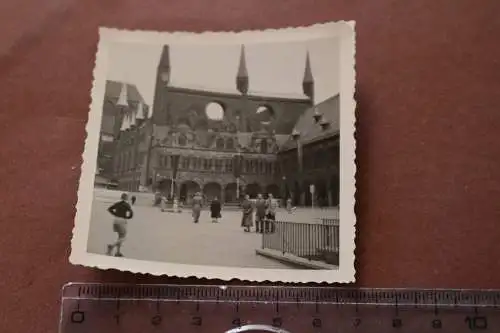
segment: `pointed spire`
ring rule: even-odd
[[[133,127],[137,125],[136,120],[136,112],[134,112],[132,111],[130,115],[130,127]]]
[[[130,127],[130,118],[129,114],[124,114],[122,121],[122,124],[120,129],[121,131],[125,131],[129,129]]]
[[[158,66],[158,76],[159,74],[161,80],[167,85],[170,81],[171,70],[170,59],[170,52],[169,45],[164,45],[163,48]]]
[[[122,119],[121,128],[120,126],[120,131],[125,131],[127,128],[127,118],[126,120],[127,116],[125,114]]]
[[[127,114],[126,119],[126,130],[129,130],[131,127],[131,121],[130,116],[131,115]]]
[[[245,94],[248,92],[249,84],[249,80],[247,68],[246,63],[245,51],[245,47],[246,46],[242,45],[241,50],[238,71],[236,81],[237,88],[240,93]]]
[[[117,103],[117,105],[122,107],[126,107],[129,105],[128,102],[128,89],[127,84],[123,83],[122,84],[120,94]]]
[[[169,45],[164,45],[162,51],[158,67],[166,68],[170,68],[170,52]]]
[[[314,79],[312,73],[309,51],[307,51],[306,57],[306,61],[304,74],[302,86],[303,86],[303,90],[304,94],[310,98],[312,100],[314,97]]]
[[[144,120],[145,118],[144,114],[144,110],[143,103],[141,102],[139,102],[138,105],[136,112],[136,119],[139,120]]]

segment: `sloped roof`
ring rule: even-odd
[[[106,80],[105,96],[110,99],[118,99],[120,95],[123,84],[126,84],[127,88],[128,101],[137,103],[140,102],[145,103],[144,99],[140,93],[135,85],[123,82]]]
[[[298,120],[294,128],[300,135],[299,139],[302,144],[307,144],[328,137],[338,134],[340,130],[340,99],[339,95],[336,95],[306,110],[302,116]],[[296,148],[298,143],[290,136],[288,138],[281,147],[280,150],[286,150]],[[329,126],[324,130],[318,121],[317,123],[314,118],[315,112],[321,115],[323,119],[329,122]]]

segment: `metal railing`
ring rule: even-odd
[[[306,259],[320,261],[335,265],[338,265],[339,241],[339,219],[321,219],[322,223],[302,223],[279,221],[274,221],[274,232],[264,233],[262,239],[262,249],[268,249],[281,252],[283,254],[289,254]]]

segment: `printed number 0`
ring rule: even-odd
[[[80,311],[73,311],[70,318],[72,323],[83,323],[85,319],[85,317],[84,312]]]

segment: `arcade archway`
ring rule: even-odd
[[[171,187],[172,183],[170,179],[162,179],[157,182],[157,186],[156,187],[159,192],[163,195],[168,197],[171,193]]]
[[[200,191],[200,186],[195,182],[190,180],[182,183],[180,188],[180,192],[179,197],[180,195],[180,200],[189,204],[191,200],[195,193]]]
[[[340,192],[339,183],[339,179],[338,175],[333,175],[330,181],[331,203],[334,206],[338,206],[339,204],[339,198]]]
[[[210,201],[214,199],[215,197],[220,198],[221,194],[222,188],[220,184],[214,182],[210,182],[205,185],[203,189],[203,194],[206,200]]]
[[[238,201],[237,194],[237,184],[235,183],[230,183],[228,184],[227,184],[224,190],[225,194],[224,199],[225,202],[236,202]]]
[[[327,188],[328,184],[327,181],[323,181],[319,180],[315,182],[315,205],[319,207],[322,207],[329,206],[328,194],[328,190]]]
[[[267,184],[265,191],[265,195],[268,195],[269,193],[273,195],[273,197],[278,198],[280,197],[280,189],[278,185],[274,184],[269,184],[268,186]]]
[[[305,180],[302,187],[304,191],[304,197],[305,197],[304,201],[304,205],[307,206],[311,206],[312,204],[312,196],[310,190],[310,185],[313,183],[306,181]]]
[[[257,196],[257,194],[261,193],[261,187],[259,184],[255,183],[251,183],[246,186],[245,194],[247,194],[251,197],[249,198],[256,198]]]
[[[294,183],[293,192],[293,197],[292,195],[293,204],[297,206],[300,205],[301,205],[301,189],[299,184],[297,181]]]

